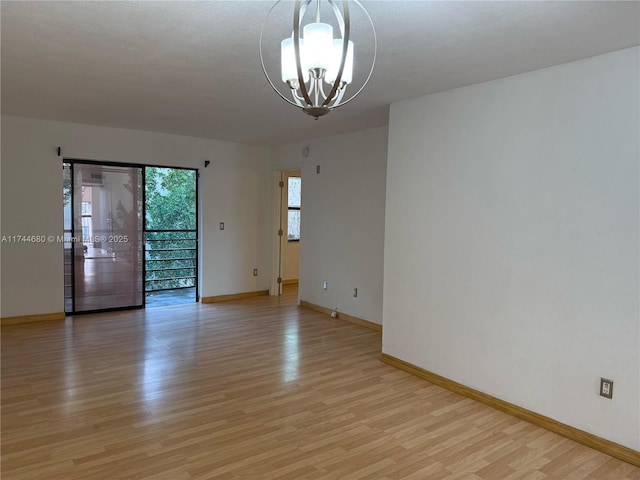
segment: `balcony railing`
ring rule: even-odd
[[[145,230],[145,293],[195,287],[197,279],[197,230]]]

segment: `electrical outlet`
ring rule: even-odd
[[[323,281],[323,290],[327,290],[327,285],[328,287],[327,281]]]
[[[358,297],[358,290],[359,289],[355,288],[354,289],[353,297]]]
[[[253,276],[258,276],[258,270],[259,269],[255,268],[253,270]]]
[[[600,395],[607,398],[612,399],[613,391],[613,381],[608,379],[602,378],[601,377],[600,388]]]

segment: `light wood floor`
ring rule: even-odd
[[[640,469],[443,389],[380,362],[380,333],[295,306],[295,294],[289,293],[280,299],[262,297],[222,304],[190,305],[76,317],[65,321],[2,327],[2,480],[231,479],[332,479],[519,480],[640,479]]]

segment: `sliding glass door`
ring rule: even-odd
[[[70,189],[72,193],[69,200],[71,223],[71,240],[65,246],[65,257],[70,257],[67,262],[71,268],[72,286],[71,311],[75,313],[144,306],[144,265],[143,214],[144,188],[142,167],[125,165],[102,164],[80,161],[74,161],[69,164]]]
[[[65,312],[69,314],[148,306],[162,306],[198,301],[198,199],[197,169],[163,167],[66,159],[63,164],[64,244],[64,278]]]

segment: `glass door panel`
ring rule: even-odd
[[[63,202],[64,222],[63,226],[64,244],[64,300],[65,312],[69,313],[73,312],[73,256],[71,239],[73,234],[72,197],[72,167],[71,163],[64,162],[63,165]]]
[[[73,187],[73,240],[72,244],[73,266],[73,312],[82,312],[129,307],[143,307],[144,301],[143,213],[143,173],[140,167],[121,166],[74,162],[72,167]]]

